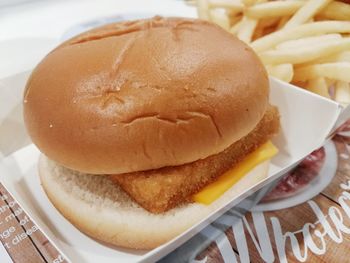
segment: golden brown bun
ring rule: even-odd
[[[256,167],[235,185],[209,206],[196,203],[192,203],[180,206],[162,214],[152,214],[140,207],[128,197],[126,193],[117,186],[111,184],[106,176],[95,176],[74,172],[55,163],[42,155],[39,162],[39,174],[44,189],[50,200],[59,211],[65,217],[75,226],[83,232],[99,240],[115,245],[129,248],[142,249],[152,249],[172,239],[209,215],[240,194],[265,178],[269,165],[268,161]]]
[[[27,84],[24,100],[24,114],[26,126],[33,141],[48,157],[67,167],[84,172],[98,174],[123,173],[179,165],[195,161],[220,152],[253,130],[264,114],[268,103],[268,79],[265,69],[253,51],[245,44],[230,34],[213,24],[199,20],[154,17],[153,19],[111,24],[83,34],[66,42],[47,55],[33,72]]]

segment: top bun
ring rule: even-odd
[[[86,173],[101,174],[123,173],[179,165],[195,161],[220,152],[253,130],[264,114],[268,104],[268,79],[265,69],[253,51],[245,44],[216,25],[200,20],[155,17],[150,19],[110,24],[82,34],[63,43],[45,57],[35,69],[27,83],[24,98],[24,118],[29,133],[33,141],[45,155],[66,167]]]

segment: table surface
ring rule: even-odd
[[[55,247],[37,227],[30,219],[28,215],[23,211],[19,205],[0,183],[0,239],[4,249],[0,251],[0,262],[39,262],[52,262],[56,263],[61,262],[66,262]]]

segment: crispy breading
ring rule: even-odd
[[[137,202],[141,206],[145,209],[153,213],[161,213],[181,204],[191,201],[191,196],[199,191],[205,186],[211,183],[219,176],[230,169],[247,155],[252,152],[278,132],[280,124],[279,121],[279,116],[277,108],[271,106],[266,112],[264,116],[255,129],[246,136],[232,145],[222,152],[197,161],[179,166],[167,167],[153,170],[116,175],[111,175],[111,180],[117,184]]]

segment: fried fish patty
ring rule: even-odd
[[[178,166],[166,167],[153,170],[114,175],[110,175],[110,179],[117,184],[136,202],[145,209],[153,213],[161,213],[181,204],[191,201],[191,196],[199,191],[204,187],[214,181],[217,177],[221,175],[243,159],[247,155],[255,150],[278,132],[280,124],[278,111],[276,107],[270,106],[261,120],[252,132],[230,146],[222,152],[194,162]]]

